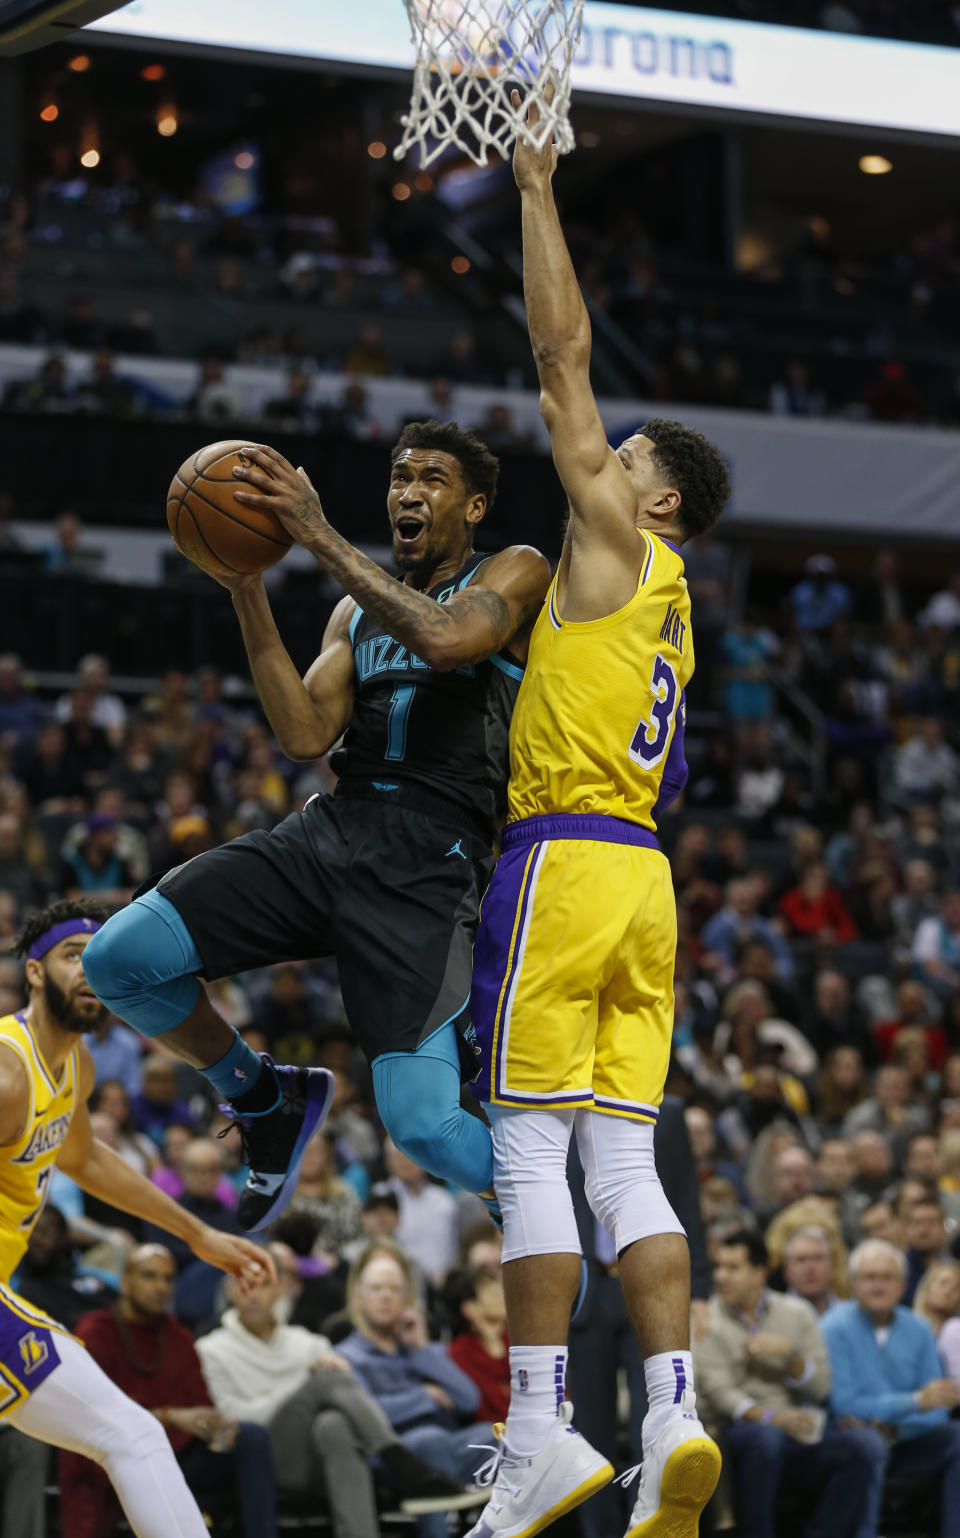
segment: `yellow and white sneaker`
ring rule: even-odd
[[[689,1391],[684,1393],[677,1414],[672,1414],[664,1421],[656,1438],[644,1451],[643,1463],[619,1478],[625,1486],[640,1472],[640,1483],[626,1538],[698,1538],[700,1516],[718,1482],[722,1462],[719,1447],[708,1435],[694,1410],[695,1398]]]
[[[548,1441],[540,1452],[530,1457],[515,1457],[506,1443],[503,1425],[496,1426],[497,1446],[488,1462],[474,1475],[477,1485],[491,1487],[489,1503],[466,1538],[530,1538],[612,1481],[614,1469],[571,1425],[572,1405],[564,1401]]]

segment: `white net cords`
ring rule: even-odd
[[[402,119],[404,135],[393,155],[400,160],[414,147],[419,148],[421,168],[427,166],[452,144],[480,165],[486,165],[490,148],[508,160],[517,136],[539,149],[552,138],[562,154],[574,149],[574,137],[569,118],[572,61],[580,38],[584,0],[404,0],[417,53],[409,112]],[[539,118],[531,130],[524,121],[531,99],[539,107]],[[511,90],[518,89],[523,100],[518,111],[510,101]],[[548,85],[553,87],[552,99],[547,101]]]

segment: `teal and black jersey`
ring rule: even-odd
[[[506,652],[478,664],[466,664],[450,672],[436,672],[357,608],[350,627],[355,673],[355,710],[336,763],[344,788],[365,781],[389,798],[390,788],[418,790],[463,810],[470,825],[491,842],[504,816],[508,775],[508,740],[510,720],[523,674],[522,666]],[[466,586],[487,557],[474,554],[454,577],[430,589],[427,595],[441,604]]]

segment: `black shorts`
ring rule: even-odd
[[[479,837],[450,822],[416,808],[353,795],[320,795],[268,833],[258,829],[193,859],[164,876],[156,889],[178,909],[203,960],[203,975],[209,980],[284,961],[336,957],[347,1019],[369,1062],[385,1052],[414,1049],[444,1023],[453,1020],[464,1038],[470,1038],[469,1003],[473,944],[480,899],[494,867],[492,852]]]

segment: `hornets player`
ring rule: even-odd
[[[26,1010],[0,1019],[0,1415],[26,1434],[93,1459],[107,1472],[137,1538],[205,1538],[207,1530],[158,1420],[126,1397],[90,1357],[84,1347],[59,1324],[11,1291],[10,1279],[24,1253],[55,1167],[65,1171],[88,1193],[185,1239],[196,1255],[232,1275],[243,1285],[256,1285],[273,1269],[268,1257],[248,1241],[215,1232],[190,1215],[92,1135],[86,1103],[94,1084],[94,1064],[82,1037],[105,1013],[85,981],[81,961],[84,949],[100,927],[102,912],[93,901],[61,901],[29,917],[17,949],[25,958],[29,1002]]]
[[[492,1154],[488,1126],[460,1106],[461,1061],[476,1075],[469,1010],[472,947],[480,896],[493,866],[491,847],[505,807],[508,727],[530,636],[551,573],[541,554],[520,545],[486,558],[473,550],[473,536],[495,496],[499,462],[474,435],[448,423],[409,424],[393,450],[387,503],[399,581],[352,547],[329,525],[310,481],[271,448],[250,447],[250,465],[238,474],[238,502],[272,511],[347,592],[329,621],[319,657],[302,681],[277,633],[262,580],[212,574],[231,589],[257,690],[282,750],[294,760],[320,758],[346,730],[336,796],[319,795],[269,833],[254,831],[188,862],[112,919],[88,946],[84,967],[95,992],[116,1014],[197,1066],[224,1097],[241,1125],[252,1174],[240,1200],[240,1222],[247,1228],[265,1227],[281,1209],[295,1184],[303,1147],[330,1103],[327,1072],[279,1067],[257,1056],[214,1010],[198,982],[274,962],[335,954],[347,1016],[371,1064],[378,1109],[393,1142],[428,1171],[482,1194],[492,1185]]]
[[[657,845],[656,818],[684,784],[684,692],[695,663],[681,545],[717,521],[730,490],[721,454],[699,434],[675,422],[651,421],[614,451],[608,444],[589,382],[590,329],[551,193],[556,151],[517,144],[513,165],[522,196],[523,272],[529,331],[541,384],[541,404],[571,515],[561,562],[533,636],[511,730],[511,779],[502,857],[484,901],[475,954],[473,1013],[484,1061],[477,1093],[487,1105],[493,1129],[495,1186],[505,1220],[504,1275],[510,1339],[511,1401],[504,1436],[489,1471],[495,1488],[472,1538],[528,1538],[610,1480],[614,1470],[573,1430],[564,1397],[567,1327],[578,1278],[580,1244],[565,1172],[569,1141],[575,1132],[592,1210],[616,1242],[622,1285],[644,1357],[649,1406],[643,1429],[643,1478],[629,1528],[630,1538],[692,1538],[719,1473],[720,1455],[696,1416],[689,1338],[689,1259],[684,1233],[663,1193],[654,1164],[653,1137],[670,1051],[676,918],[669,866]]]

